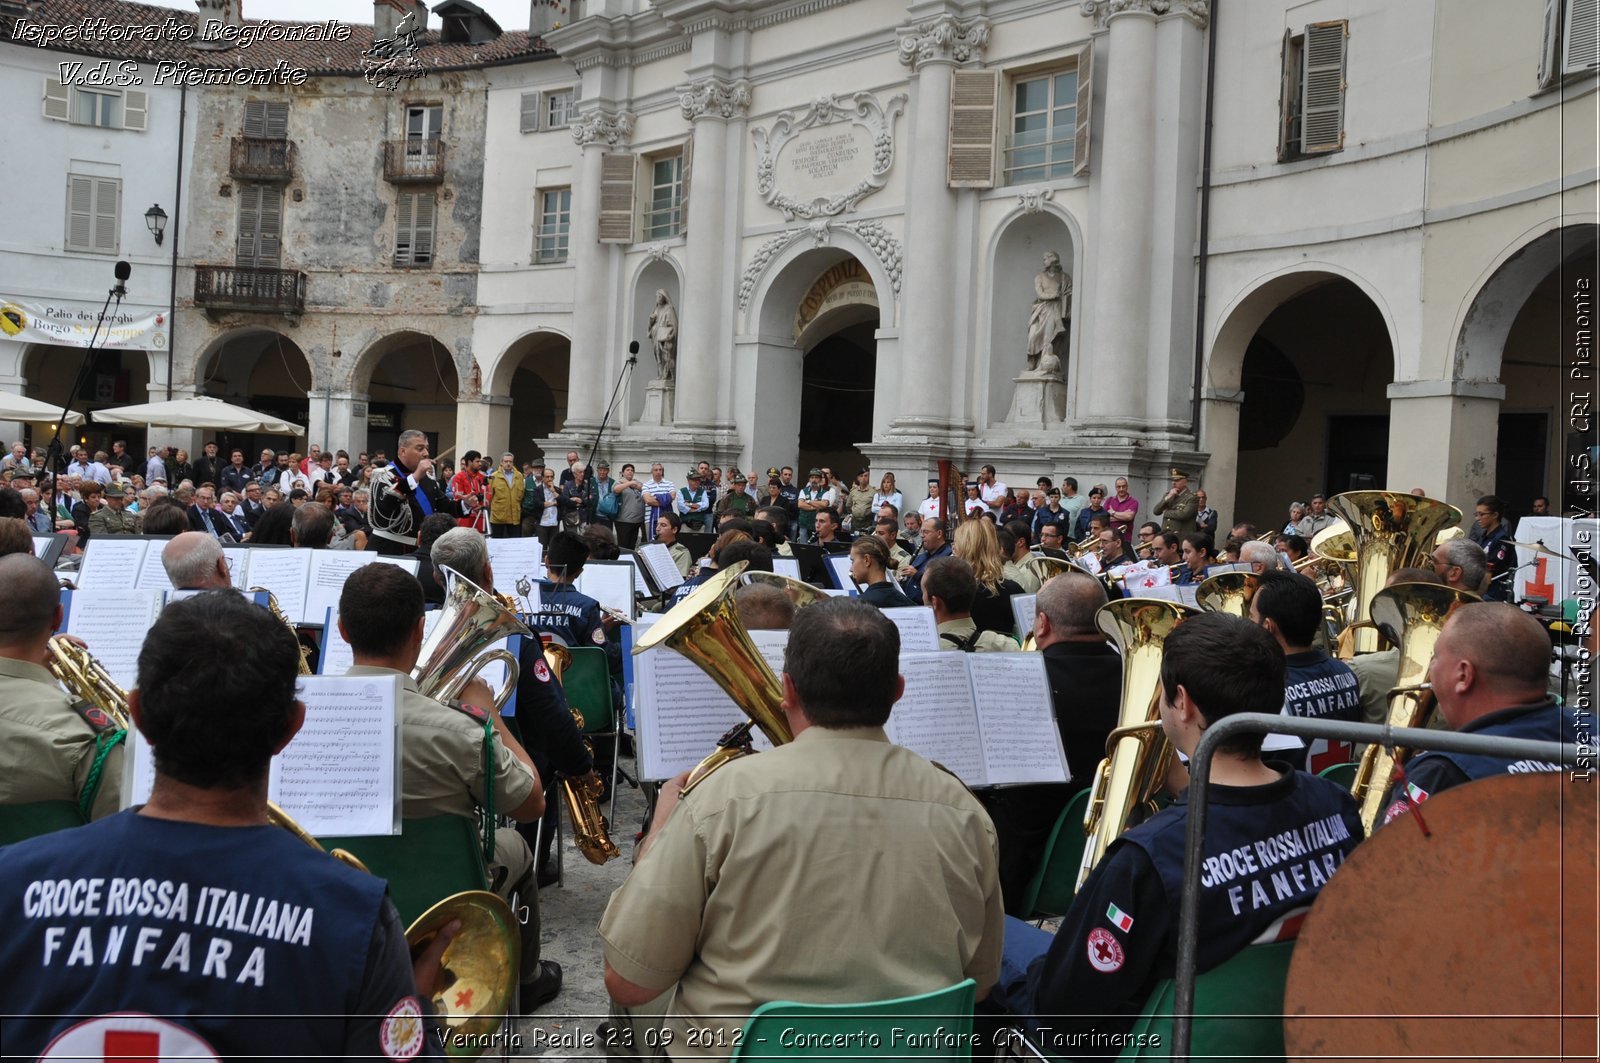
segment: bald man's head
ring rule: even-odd
[[[1081,637],[1099,634],[1094,615],[1107,601],[1107,595],[1100,581],[1085,573],[1073,571],[1062,573],[1045,583],[1037,594],[1036,605],[1039,612],[1045,615],[1049,623],[1051,637],[1041,641],[1041,646],[1048,645],[1059,639]]]
[[[162,550],[162,564],[173,587],[180,590],[224,590],[232,587],[223,551],[215,539],[207,533],[190,531],[176,535]]]
[[[1443,627],[1428,674],[1446,721],[1456,728],[1496,710],[1537,702],[1546,696],[1552,643],[1544,629],[1532,616],[1509,604],[1478,602],[1455,609]]]
[[[0,648],[21,646],[47,636],[54,630],[58,613],[60,597],[59,583],[50,566],[30,553],[0,556],[0,585],[6,588],[7,607],[0,610]]]

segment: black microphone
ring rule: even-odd
[[[637,362],[637,355],[640,349],[640,345],[638,340],[630,341],[628,349],[629,353],[628,364],[634,364]]]
[[[112,291],[119,299],[126,296],[127,292],[125,283],[131,275],[131,265],[126,261],[118,261],[114,268],[114,275],[117,282]]]

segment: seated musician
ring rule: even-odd
[[[1048,1053],[1083,1058],[1115,1048],[1102,1039],[1087,1046],[1073,1037],[1126,1032],[1157,981],[1173,977],[1188,811],[1183,798],[1114,841],[1081,888],[1055,936],[1012,917],[1007,919],[1005,969],[992,999],[1023,1017],[1032,1037]],[[1252,943],[1276,939],[1296,922],[1284,919],[1305,909],[1362,837],[1357,805],[1345,788],[1260,757],[1260,734],[1242,734],[1222,744],[1213,759],[1199,911],[1198,971],[1212,970]],[[1267,631],[1245,620],[1220,613],[1202,613],[1181,623],[1164,641],[1161,669],[1160,717],[1164,732],[1184,755],[1193,754],[1206,727],[1236,712],[1277,713],[1284,698],[1284,656]]]
[[[996,631],[980,631],[972,617],[973,606],[978,596],[978,583],[970,565],[959,557],[942,557],[932,562],[923,575],[921,583],[924,602],[932,608],[937,628],[940,649],[970,652],[1007,652],[1021,649],[1015,640]]]
[[[1269,632],[1285,654],[1286,668],[1284,715],[1350,722],[1361,722],[1360,683],[1349,666],[1313,644],[1322,620],[1322,597],[1314,582],[1301,574],[1268,571],[1260,573],[1258,587],[1249,605],[1250,620]],[[1276,754],[1300,769],[1316,772],[1353,759],[1353,746],[1348,741],[1317,739],[1293,749],[1282,750]],[[1265,543],[1247,543],[1271,551]]]
[[[930,992],[973,977],[982,996],[998,973],[1002,913],[992,825],[980,805],[960,781],[903,747],[889,743],[882,729],[905,686],[898,672],[900,634],[879,610],[857,600],[831,599],[795,612],[782,672],[783,707],[796,741],[725,765],[680,800],[684,774],[663,785],[654,822],[631,875],[612,897],[600,927],[617,1044],[642,1054],[658,1042],[645,1030],[664,1017],[673,1055],[728,1055],[750,1011],[767,1001],[848,1002]]]
[[[26,1057],[116,1059],[312,1058],[440,1058],[437,1038],[426,1030],[427,1006],[416,985],[435,981],[426,968],[413,969],[402,925],[381,880],[344,865],[267,822],[269,759],[288,744],[304,722],[305,708],[294,696],[299,656],[295,640],[282,624],[238,594],[212,592],[175,602],[163,611],[144,641],[129,707],[134,721],[154,749],[155,779],[147,804],[78,829],[48,834],[0,851],[0,904],[21,918],[0,941],[0,1012],[6,1013],[5,1053]],[[434,968],[448,934],[428,959]]]
[[[1061,527],[1052,523],[1047,523],[1040,526],[1038,546],[1040,554],[1061,559],[1067,559]]]
[[[6,607],[0,611],[0,805],[15,805],[54,801],[73,802],[87,819],[111,815],[119,809],[124,754],[117,727],[99,708],[63,693],[45,664],[49,659],[48,642],[63,620],[59,583],[49,566],[30,552],[0,556],[0,587],[5,587]]]
[[[208,532],[191,531],[178,534],[163,547],[161,555],[162,564],[168,578],[175,590],[226,590],[232,588],[232,579],[225,555],[217,539]]]
[[[1202,532],[1190,532],[1181,537],[1181,550],[1183,566],[1176,573],[1173,582],[1179,585],[1198,584],[1206,578],[1206,569],[1211,563],[1211,558],[1214,546],[1211,536]]]
[[[542,785],[529,755],[492,708],[492,694],[480,680],[467,685],[458,701],[445,705],[420,693],[411,672],[417,665],[423,641],[423,595],[417,580],[398,566],[372,563],[348,576],[340,596],[338,628],[352,649],[354,664],[347,675],[403,675],[401,708],[403,817],[413,819],[455,814],[477,821],[477,809],[492,791],[495,812],[525,823],[537,820],[546,808]],[[509,900],[515,894],[530,916],[522,926],[521,1008],[525,1013],[554,998],[561,986],[561,969],[554,961],[541,961],[537,895],[533,857],[525,840],[512,828],[496,830],[494,858],[488,869],[492,889]],[[486,726],[491,730],[493,780],[487,780],[484,750]],[[482,538],[468,529],[459,529],[466,535]]]
[[[861,536],[851,547],[851,580],[861,588],[860,599],[882,608],[908,607],[914,605],[895,582],[888,579],[889,550],[878,536]]]
[[[1484,602],[1465,605],[1452,613],[1440,633],[1427,675],[1441,714],[1452,729],[1465,733],[1571,743],[1578,742],[1574,710],[1558,705],[1547,690],[1551,649],[1549,636],[1534,617],[1509,604]],[[1397,782],[1386,801],[1386,822],[1444,790],[1478,779],[1503,774],[1563,771],[1558,762],[1426,750],[1405,763],[1403,781]]]
[[[1098,518],[1093,518],[1090,525],[1096,530],[1099,558],[1102,571],[1108,571],[1114,567],[1134,563],[1136,559],[1123,540],[1121,532],[1113,525]]]

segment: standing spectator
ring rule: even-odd
[[[779,474],[780,493],[788,513],[789,523],[787,530],[787,538],[795,541],[798,529],[798,510],[799,486],[793,482],[794,472],[793,467],[783,466]]]
[[[244,465],[243,450],[233,449],[230,455],[230,462],[219,471],[216,483],[221,490],[243,494],[246,486],[251,480],[248,469]]]
[[[1031,527],[1033,541],[1039,541],[1043,528],[1048,525],[1057,528],[1060,539],[1065,539],[1071,532],[1074,518],[1064,505],[1061,489],[1052,487],[1046,493],[1046,504],[1040,507],[1034,512]]]
[[[741,471],[733,470],[731,488],[716,505],[715,517],[720,521],[727,514],[747,518],[753,517],[755,504],[746,490],[747,478]]]
[[[1189,479],[1185,470],[1174,467],[1170,471],[1171,488],[1153,507],[1152,514],[1163,517],[1162,530],[1174,531],[1180,534],[1198,530],[1196,519],[1199,507],[1197,494],[1189,489]]]
[[[176,486],[188,479],[198,485],[199,481],[195,479],[195,470],[189,460],[189,456],[186,450],[180,448],[172,452],[171,458],[168,462],[169,484]]]
[[[815,539],[816,512],[828,507],[829,492],[824,479],[822,469],[814,467],[809,472],[806,486],[800,490],[797,501],[798,517],[797,542],[807,543]]]
[[[558,487],[563,487],[575,478],[579,456],[576,451],[569,450],[565,456],[566,463],[558,478]]]
[[[208,482],[221,488],[220,479],[224,464],[219,455],[218,445],[214,440],[204,443],[202,455],[194,463],[193,475],[197,486]]]
[[[984,465],[978,474],[979,495],[986,510],[990,513],[998,517],[1005,504],[1008,488],[1004,482],[997,479],[995,467],[991,465]]]
[[[1075,477],[1068,476],[1063,479],[1061,507],[1070,515],[1071,520],[1067,527],[1066,534],[1070,534],[1071,529],[1075,528],[1078,516],[1086,503],[1086,498],[1078,493],[1078,482]]]
[[[1087,505],[1080,510],[1073,531],[1073,541],[1081,541],[1090,534],[1090,523],[1097,516],[1104,518],[1108,523],[1110,518],[1103,504],[1107,488],[1102,484],[1095,484],[1090,491]]]
[[[939,518],[942,504],[939,494],[939,485],[940,481],[936,478],[930,478],[927,482],[927,497],[918,504],[917,512],[922,521]]]
[[[484,507],[483,501],[485,478],[481,470],[481,454],[475,450],[469,450],[463,455],[459,471],[449,478],[450,496],[457,501],[465,504],[466,513],[457,520],[458,526],[481,529],[485,516],[482,511]]]
[[[334,463],[334,472],[336,480],[341,486],[350,487],[357,483],[359,479],[359,472],[350,468],[350,461],[348,453],[343,450],[338,450],[335,456]]]
[[[1196,530],[1204,532],[1215,537],[1218,521],[1218,515],[1215,509],[1210,507],[1206,491],[1202,488],[1196,491],[1197,512],[1196,517]]]
[[[618,544],[622,549],[632,550],[636,548],[645,519],[644,484],[636,479],[634,465],[629,463],[622,466],[620,478],[613,484],[612,491],[617,499],[617,510],[615,518],[615,531]]]
[[[1033,514],[1033,508],[1029,503],[1026,496],[1026,492],[1022,492],[1022,497],[1018,498],[1018,491],[1012,489],[1007,491],[1005,503],[1000,512],[999,519],[1001,524],[1009,523],[1014,521],[1029,522]]]
[[[557,486],[554,468],[543,469],[542,500],[537,535],[546,550],[558,529],[560,491]]]
[[[870,484],[870,469],[862,468],[858,473],[848,492],[845,502],[852,532],[869,533],[871,529],[871,516],[875,507],[874,500],[877,493]]]
[[[897,513],[904,513],[904,507],[903,494],[897,489],[895,475],[891,472],[886,472],[881,479],[878,489],[873,496],[872,507],[875,511],[880,509],[886,503],[894,506]]]
[[[1534,516],[1550,516],[1549,499],[1545,496],[1536,496],[1532,501],[1529,515]]]
[[[593,522],[608,529],[612,528],[618,509],[619,500],[614,491],[615,481],[610,475],[609,463],[603,459],[596,463],[596,474],[593,479],[593,488],[595,500],[593,510]]]
[[[33,470],[28,457],[26,444],[21,441],[17,441],[12,444],[11,452],[4,457],[0,459],[0,472],[13,471],[20,469]]]
[[[486,481],[485,488],[489,498],[489,519],[491,536],[495,538],[511,538],[520,536],[521,505],[524,494],[524,475],[517,469],[513,453],[508,452],[502,455],[500,465]]]
[[[529,462],[524,465],[524,490],[521,502],[521,537],[534,537],[538,535],[544,503],[544,466],[538,462]]]
[[[1140,506],[1139,501],[1129,493],[1129,482],[1126,477],[1118,477],[1114,482],[1114,495],[1106,501],[1105,505],[1114,526],[1119,532],[1126,543],[1134,538],[1134,525]]]
[[[561,486],[559,494],[560,521],[564,529],[576,532],[592,521],[595,502],[593,481],[589,478],[587,467],[581,461],[572,466],[573,478]]]
[[[1284,527],[1283,534],[1299,535],[1299,523],[1307,514],[1308,508],[1304,503],[1297,501],[1292,501],[1289,506],[1288,521]]]
[[[677,492],[677,486],[671,481],[665,478],[663,465],[659,462],[652,463],[650,471],[651,478],[643,484],[643,494],[647,505],[646,524],[652,539],[662,513],[673,511],[674,496]]]
[[[1298,533],[1310,543],[1317,533],[1334,524],[1338,519],[1326,511],[1326,500],[1324,495],[1319,493],[1312,496],[1309,513],[1301,519],[1297,527]]]
[[[159,479],[169,483],[173,482],[168,473],[166,464],[167,448],[163,447],[151,447],[149,455],[145,463],[144,474],[147,483],[152,483]]]
[[[701,472],[696,468],[690,468],[687,473],[688,484],[677,492],[677,510],[682,519],[683,525],[692,531],[706,531],[709,521],[713,504],[703,484]]]

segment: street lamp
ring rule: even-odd
[[[153,235],[158,246],[162,245],[168,216],[164,210],[157,204],[146,211],[144,216],[148,228]]]

